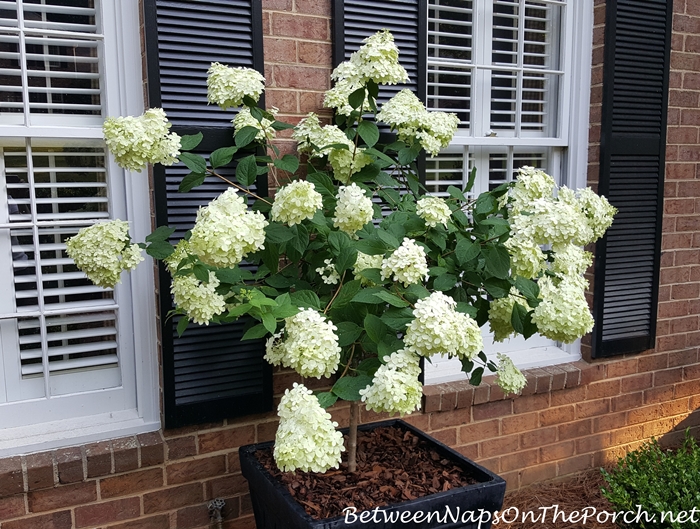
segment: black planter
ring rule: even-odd
[[[257,529],[392,529],[396,528],[429,529],[488,529],[492,526],[487,514],[501,509],[506,485],[504,480],[412,426],[398,419],[358,427],[361,432],[384,426],[395,426],[410,431],[425,441],[442,456],[455,462],[476,479],[479,483],[383,507],[374,516],[373,511],[366,511],[369,518],[362,521],[360,512],[355,513],[356,518],[342,516],[317,520],[308,515],[287,491],[286,487],[264,469],[253,454],[258,450],[271,447],[274,443],[270,442],[241,447],[239,451],[242,474],[248,480]],[[436,513],[430,521],[426,519],[427,513]]]

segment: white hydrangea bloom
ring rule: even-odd
[[[571,244],[553,245],[552,249],[554,253],[554,260],[551,266],[551,271],[561,276],[574,277],[579,277],[585,272],[592,263],[593,255],[589,252],[585,251],[579,246]]]
[[[171,290],[175,306],[184,311],[190,319],[196,323],[208,325],[213,316],[223,313],[227,306],[224,298],[215,291],[220,282],[214,273],[210,271],[208,283],[203,282],[192,275],[176,276],[172,279]]]
[[[337,329],[335,325],[323,315],[311,308],[301,310],[295,315],[285,319],[284,339],[282,333],[277,333],[267,341],[265,359],[273,365],[281,365],[295,369],[302,377],[314,377],[318,378],[331,376],[337,369],[340,358],[341,349],[338,345],[338,336],[334,333]]]
[[[372,282],[360,275],[361,271],[368,269],[381,269],[383,259],[383,255],[368,255],[361,252],[358,252],[355,264],[353,269],[354,279],[360,280],[363,285],[368,285]]]
[[[254,69],[239,67],[232,68],[214,61],[208,71],[207,86],[208,90],[207,95],[208,102],[219,105],[223,111],[232,107],[241,107],[244,96],[249,96],[257,102],[264,89],[265,78]]]
[[[354,110],[348,101],[349,95],[362,86],[358,84],[358,77],[355,66],[348,61],[340,64],[334,71],[332,77],[336,80],[334,86],[324,93],[324,106],[328,108],[334,108],[338,114],[349,116]],[[362,112],[364,113],[370,110],[369,104],[365,95],[365,99],[362,106]]]
[[[328,156],[328,160],[332,168],[335,178],[344,184],[348,184],[353,174],[354,174],[373,162],[372,158],[368,155],[364,153],[364,149],[360,148],[355,149],[353,144],[349,150],[343,149],[332,149]]]
[[[76,265],[88,278],[93,283],[104,288],[113,288],[120,280],[122,271],[134,269],[143,259],[139,246],[135,244],[130,244],[127,222],[116,219],[111,221],[97,223],[91,226],[79,230],[78,234],[66,240],[66,252],[74,261]]]
[[[513,200],[513,211],[520,211],[527,208],[532,201],[540,199],[551,199],[553,195],[555,184],[554,178],[543,171],[529,166],[523,166],[518,171],[517,179],[514,185],[509,191],[509,195]]]
[[[411,90],[405,89],[385,103],[377,115],[377,120],[388,124],[398,132],[399,139],[413,145],[417,140],[425,150],[432,156],[436,156],[440,150],[448,146],[459,124],[459,118],[455,113],[433,112],[427,111],[423,104]]]
[[[248,107],[242,107],[232,122],[236,133],[240,130],[247,126],[253,127],[259,130],[259,131],[255,138],[257,141],[264,142],[267,138],[271,140],[275,137],[276,132],[272,125],[274,121],[264,117],[259,121],[253,117]],[[276,116],[278,112],[278,108],[273,107],[267,111],[274,116]]]
[[[426,223],[429,227],[434,227],[441,223],[446,227],[451,215],[451,211],[444,199],[437,197],[427,196],[417,200],[417,205],[416,212]]]
[[[259,212],[248,211],[244,199],[237,194],[235,189],[229,188],[206,207],[199,210],[196,222],[191,232],[190,243],[191,249],[204,263],[219,267],[232,267],[238,264],[249,253],[264,249],[265,237],[264,229],[268,224],[263,215]]]
[[[542,300],[540,304],[534,309],[532,320],[537,326],[540,334],[552,339],[566,343],[571,343],[592,330],[594,323],[580,282],[563,279],[556,287],[550,278],[546,276],[540,279],[538,283]]]
[[[359,392],[368,409],[380,412],[398,413],[402,415],[410,413],[420,408],[422,396],[422,385],[418,379],[420,374],[419,359],[416,355],[406,350],[402,349],[383,359],[387,362],[378,368],[373,378],[372,384]]]
[[[403,240],[401,246],[397,249],[388,257],[383,259],[381,267],[381,278],[385,279],[393,276],[393,280],[402,283],[406,286],[413,284],[422,283],[425,278],[426,281],[429,272],[425,250],[412,239],[406,237]]]
[[[592,231],[585,216],[581,210],[575,206],[564,201],[556,201],[545,199],[536,199],[531,201],[526,211],[522,214],[515,214],[510,217],[511,231],[515,236],[520,236],[533,241],[538,244],[565,244],[572,243],[581,245],[592,238]]]
[[[511,270],[514,275],[518,275],[529,279],[533,279],[538,277],[545,264],[545,257],[539,245],[532,240],[521,235],[513,235],[504,243],[510,254],[511,260]]]
[[[304,220],[312,218],[317,210],[322,207],[322,195],[316,191],[313,183],[307,181],[297,180],[288,184],[277,190],[271,210],[271,218],[275,221],[289,224],[290,226],[301,223]]]
[[[340,280],[340,275],[337,271],[331,259],[325,259],[324,262],[325,266],[314,269],[321,276],[324,283],[332,285],[338,284]]]
[[[364,85],[370,80],[382,85],[403,83],[409,80],[408,73],[398,62],[399,51],[394,41],[393,35],[387,30],[382,30],[367,38],[363,41],[364,45],[352,54],[349,61],[356,67],[357,85]]]
[[[611,225],[613,221],[613,216],[617,213],[617,209],[609,203],[607,199],[603,196],[599,196],[589,188],[579,189],[577,193],[580,205],[584,213],[587,218],[593,234],[593,238],[585,243],[591,243],[603,236],[605,232]]]
[[[277,430],[273,454],[278,468],[284,472],[298,470],[316,472],[324,472],[331,468],[337,468],[341,461],[341,454],[344,449],[343,434],[335,429],[339,425],[331,420],[331,415],[322,408],[311,390],[300,384],[294,383],[293,389],[285,391],[278,407],[280,422]]]
[[[177,271],[179,265],[182,260],[193,254],[190,247],[189,241],[185,239],[181,239],[177,244],[172,254],[163,260],[170,274],[174,276]]]
[[[373,207],[371,199],[365,195],[365,191],[354,183],[348,186],[340,186],[338,191],[336,208],[335,208],[333,221],[335,227],[352,236],[361,229],[368,223],[372,221],[373,215]]]
[[[164,165],[171,165],[177,161],[180,153],[180,138],[175,132],[168,132],[171,125],[167,120],[165,112],[160,108],[154,108],[146,111],[142,116],[134,117],[130,116],[114,118],[110,117],[106,119],[103,125],[103,132],[106,145],[114,157],[117,164],[123,168],[140,172],[149,163],[160,163]]]
[[[519,394],[526,385],[527,384],[527,380],[520,370],[514,365],[512,361],[507,355],[498,352],[497,357],[499,361],[496,378],[496,384],[507,394],[512,393]]]
[[[529,310],[530,308],[527,302],[515,287],[512,287],[508,296],[491,301],[488,313],[488,319],[491,332],[494,334],[494,342],[502,342],[516,333],[512,326],[511,319],[514,304],[517,303]]]
[[[427,357],[437,354],[447,354],[447,356],[471,359],[483,349],[483,341],[480,330],[476,322],[469,315],[455,311],[456,302],[450,297],[440,292],[434,292],[429,296],[417,301],[413,312],[414,320],[408,325],[404,341],[408,350],[419,355]]]

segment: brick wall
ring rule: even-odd
[[[693,0],[675,0],[675,7],[668,137],[665,215],[657,346],[654,351],[603,361],[585,362],[525,371],[530,383],[521,396],[507,398],[488,376],[476,389],[463,382],[425,387],[424,411],[406,419],[484,465],[505,476],[511,489],[543,480],[564,476],[610,462],[654,435],[669,443],[679,438],[686,427],[700,428],[700,364],[697,357],[700,340],[700,176],[698,171],[700,156],[700,5]],[[273,439],[277,423],[272,413],[0,460],[0,529],[67,529],[71,528],[178,529],[210,527],[206,503],[217,496],[226,499],[225,529],[254,528],[246,482],[239,473],[238,446]],[[319,111],[331,68],[330,0],[264,0],[267,105],[279,107],[281,119],[294,122],[310,110]],[[596,0],[591,98],[589,183],[596,184],[601,120],[604,0]],[[277,371],[274,384],[277,395],[299,377],[292,372]],[[348,423],[348,407],[331,410],[342,427]],[[385,416],[362,411],[361,422],[369,422]],[[283,151],[290,151],[294,144],[285,136],[278,143]]]

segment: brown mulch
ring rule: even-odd
[[[617,525],[611,521],[603,522],[607,516],[600,515],[601,522],[596,521],[597,513],[603,511],[612,513],[616,510],[602,495],[600,491],[605,482],[599,470],[595,469],[582,474],[575,478],[564,481],[552,482],[539,484],[506,494],[503,506],[504,511],[510,507],[516,507],[520,515],[519,522],[503,525],[509,529],[579,529],[583,527],[590,529],[618,529]],[[588,518],[584,526],[581,521],[573,522],[568,519],[574,511],[581,511],[586,507],[595,507],[596,514]],[[541,507],[555,506],[566,516],[567,522],[560,515],[556,522],[552,521],[554,510],[542,511]],[[533,523],[531,516],[527,522],[522,522],[522,512],[531,512],[536,516],[540,516],[538,522]],[[544,522],[541,517],[544,512],[548,514]]]
[[[343,508],[354,507],[359,511],[367,510],[471,484],[477,482],[454,463],[442,457],[411,432],[391,427],[381,427],[368,432],[358,432],[357,473],[347,473],[346,453],[339,469],[321,474],[299,471],[282,473],[275,464],[270,449],[256,452],[257,458],[268,471],[286,485],[290,493],[313,518],[320,519],[343,515]]]

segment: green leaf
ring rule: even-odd
[[[173,246],[169,243],[165,241],[156,241],[151,243],[146,250],[146,253],[150,256],[156,259],[164,259],[171,255],[174,251]]]
[[[405,328],[414,318],[413,313],[411,309],[406,308],[404,309],[388,309],[381,317],[382,321],[392,330],[398,332],[403,332]]]
[[[377,287],[373,287],[369,288],[362,289],[355,295],[351,301],[353,302],[369,304],[374,304],[376,305],[385,303],[382,299],[374,295],[378,292],[383,291],[383,289]]]
[[[338,345],[341,347],[349,346],[357,340],[363,331],[361,327],[352,322],[346,321],[337,324]]]
[[[482,193],[477,199],[474,210],[474,214],[483,216],[492,213],[497,207],[497,202],[496,198],[489,193]]]
[[[273,162],[274,165],[280,169],[288,172],[292,174],[296,172],[299,166],[299,161],[297,157],[290,154],[286,154],[280,159],[275,159]]]
[[[246,331],[241,339],[242,340],[259,339],[264,337],[268,334],[268,330],[266,328],[263,324],[257,324]]]
[[[377,232],[378,237],[391,249],[397,249],[401,244],[398,238],[391,233],[387,231],[382,229],[378,229]]]
[[[373,148],[369,148],[365,150],[365,154],[372,155],[385,162],[389,165],[393,165],[397,163],[384,153]]]
[[[180,151],[188,151],[193,149],[197,147],[201,142],[203,138],[203,133],[199,132],[195,135],[185,135],[180,138]]]
[[[524,326],[528,313],[527,309],[519,303],[514,303],[512,312],[511,317],[511,324],[516,332],[523,335],[525,330]]]
[[[325,409],[333,405],[337,401],[338,397],[330,392],[323,392],[316,394],[320,406]]]
[[[293,234],[293,238],[286,244],[287,255],[291,260],[296,261],[300,260],[309,243],[309,234],[307,229],[302,223],[289,228],[289,231]]]
[[[469,375],[474,367],[474,362],[465,357],[461,358],[462,370],[465,374]]]
[[[317,295],[313,291],[309,290],[301,290],[290,293],[291,300],[294,305],[300,308],[312,308],[317,310],[321,310],[321,303]]]
[[[177,327],[177,331],[178,337],[181,337],[185,331],[188,326],[189,322],[189,321],[188,317],[184,316],[183,315],[178,322]]]
[[[293,127],[295,126],[288,123],[275,120],[271,125],[272,128],[277,131],[280,131],[295,128]]]
[[[457,302],[455,310],[462,313],[467,314],[473,318],[476,318],[478,311],[475,307],[466,302]]]
[[[484,368],[482,367],[477,367],[472,373],[470,379],[470,384],[476,386],[477,386],[481,384],[482,376],[483,376]]]
[[[255,138],[259,132],[260,132],[258,128],[251,126],[246,126],[241,129],[237,131],[234,138],[235,144],[238,148],[243,148],[250,144]]]
[[[534,301],[538,300],[538,298],[540,291],[538,285],[533,281],[529,279],[517,276],[515,280],[515,285],[518,290],[521,294],[526,297],[528,301],[532,300]]]
[[[356,371],[360,374],[365,375],[369,377],[373,377],[377,370],[382,364],[380,360],[376,357],[370,357],[365,359],[357,366]]]
[[[373,294],[377,297],[388,303],[390,305],[396,307],[401,308],[409,306],[408,302],[393,294],[389,292],[383,290]]]
[[[411,301],[415,303],[418,299],[422,299],[429,296],[430,292],[422,285],[418,284],[411,284],[406,290],[404,295]]]
[[[505,278],[509,277],[510,263],[510,256],[506,248],[500,245],[498,246],[488,245],[481,249],[485,259],[485,270],[496,277],[505,279]]]
[[[511,286],[509,281],[492,277],[485,280],[483,284],[486,290],[492,297],[497,299],[505,297],[509,294]]]
[[[454,186],[448,186],[447,191],[449,195],[461,201],[466,202],[468,201],[463,192],[456,187]]]
[[[364,327],[369,337],[373,342],[378,343],[384,339],[388,332],[388,328],[381,319],[380,317],[372,314],[367,314],[364,319]]]
[[[389,281],[389,279],[382,279],[380,269],[376,268],[368,268],[360,271],[360,274],[363,278],[367,279],[373,283],[379,285]]]
[[[336,193],[335,185],[331,179],[326,173],[320,172],[316,172],[308,175],[306,180],[314,184],[315,190],[323,195],[327,196],[334,197]]]
[[[282,319],[296,315],[299,311],[299,309],[290,304],[287,304],[276,307],[272,310],[272,315],[278,319]]]
[[[206,266],[200,265],[202,264],[198,264],[193,267],[193,273],[196,278],[200,281],[207,283],[209,280],[209,271]]]
[[[354,247],[346,247],[342,248],[335,261],[335,267],[337,272],[341,274],[346,270],[352,268],[356,261],[358,252]]]
[[[237,318],[251,310],[252,306],[248,303],[244,303],[234,307],[228,310],[227,315],[232,317]]]
[[[376,144],[379,139],[380,134],[378,128],[374,122],[370,121],[362,121],[358,126],[358,133],[362,139],[368,147],[372,147]]]
[[[263,262],[267,267],[273,275],[277,272],[279,265],[279,258],[280,254],[279,249],[279,245],[271,242],[266,242],[264,250],[258,254]]]
[[[467,193],[471,191],[474,185],[476,177],[477,172],[477,168],[475,167],[474,166],[469,175],[468,181],[465,187],[464,192]]]
[[[171,235],[177,230],[168,226],[160,226],[144,239],[146,242],[167,241]]]
[[[464,265],[478,256],[481,252],[481,248],[479,244],[473,242],[468,239],[460,239],[455,248],[455,255],[460,265]]]
[[[395,352],[404,347],[403,341],[394,337],[387,336],[384,340],[377,345],[377,350],[379,358],[382,359],[386,356],[388,356]]]
[[[206,169],[207,167],[205,159],[201,156],[187,152],[182,152],[179,157],[180,161],[189,168],[191,172],[202,174],[206,173]]]
[[[332,308],[341,308],[345,306],[352,301],[354,297],[359,291],[361,287],[361,284],[359,280],[353,280],[345,283],[340,287],[340,291],[337,296],[333,303]]]
[[[275,316],[268,312],[262,312],[262,322],[265,328],[270,334],[274,334],[276,330],[277,324]]]
[[[357,401],[361,399],[359,392],[361,390],[372,384],[372,378],[365,375],[360,375],[355,377],[347,376],[341,378],[337,380],[332,389],[333,393],[340,398],[347,401]]]
[[[348,102],[353,109],[359,109],[363,104],[365,100],[365,88],[361,87],[351,93],[348,97]]]
[[[275,244],[281,244],[290,240],[294,238],[294,234],[291,229],[284,225],[276,222],[270,222],[265,228],[266,240]]]
[[[211,154],[210,159],[210,163],[213,168],[221,167],[230,163],[234,155],[237,151],[239,147],[232,146],[227,147],[223,147],[216,150]]]
[[[335,253],[339,253],[343,248],[351,247],[352,241],[349,236],[345,233],[340,231],[334,231],[329,234],[328,239],[328,243]]]
[[[203,173],[199,173],[191,172],[183,178],[178,187],[178,191],[182,193],[188,192],[192,189],[201,185],[205,181],[206,175]]]
[[[243,158],[238,162],[236,168],[236,179],[243,187],[250,187],[255,181],[257,177],[257,166],[254,154]]]
[[[384,255],[387,250],[387,246],[383,242],[379,240],[369,239],[357,241],[354,244],[356,249],[361,252],[367,255]]]
[[[454,287],[457,282],[457,277],[451,274],[443,274],[438,277],[434,280],[433,287],[435,290],[444,291],[449,291]]]
[[[398,151],[398,158],[399,164],[403,166],[410,165],[417,157],[420,152],[420,146],[404,147]]]

